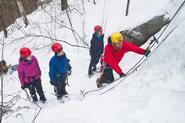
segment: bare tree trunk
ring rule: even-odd
[[[93,0],[94,4],[96,4],[96,2],[97,1]]]
[[[130,0],[127,0],[127,3],[126,12],[125,16],[129,15],[128,14],[130,2]]]
[[[143,45],[147,40],[158,32],[160,31],[160,29],[170,22],[170,20],[163,17],[166,15],[160,15],[162,16],[157,16],[146,22],[130,30],[124,30],[120,32],[124,37],[127,41],[131,42],[136,45],[139,46]]]
[[[1,15],[2,15],[2,11],[0,10],[0,28],[1,26],[4,33],[5,38],[7,38],[7,32],[6,28],[3,17]]]
[[[85,13],[84,1],[85,0],[81,0],[82,5],[84,13]]]
[[[47,0],[43,1],[39,0],[37,3],[38,6],[41,6],[42,10],[46,5],[47,7],[47,3],[48,4],[53,0]]]
[[[5,0],[2,0],[2,2],[5,8],[6,8],[6,4]]]
[[[23,17],[23,21],[26,27],[28,24],[28,20],[26,16],[24,8],[21,0],[16,0],[17,5],[21,15]]]
[[[61,9],[62,11],[67,9],[68,8],[68,4],[67,0],[61,0]]]
[[[1,106],[0,119],[0,123],[2,123],[3,113],[4,115],[4,104],[3,101],[4,103],[3,98],[4,98],[3,91],[4,91],[3,88],[3,73],[1,76]],[[4,38],[3,36],[2,45],[2,55],[1,60],[5,59],[4,58]]]
[[[74,31],[71,19],[69,13],[68,9],[66,9],[66,13],[69,21],[72,32],[73,35],[77,43],[78,44],[79,44],[78,40],[75,34],[74,35]]]

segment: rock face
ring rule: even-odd
[[[163,27],[171,21],[169,19],[164,17],[164,15],[160,15],[162,16],[157,16],[146,22],[130,30],[124,30],[120,32],[124,37],[127,41],[131,42],[136,45],[139,46],[143,45],[148,39],[161,30],[162,26]]]
[[[21,14],[19,10],[18,6],[16,2],[16,0],[0,0],[0,31],[4,31],[4,32],[6,31],[6,27],[7,27],[13,23],[15,22],[15,20],[21,16]],[[29,14],[35,10],[36,10],[38,6],[37,5],[37,4],[39,0],[21,0],[23,5],[24,11],[25,9],[25,14]]]

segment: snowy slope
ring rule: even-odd
[[[48,70],[48,63],[53,54],[48,47],[44,46],[50,45],[53,40],[39,37],[35,38],[19,39],[16,43],[14,40],[22,36],[26,33],[49,36],[55,39],[65,40],[71,43],[75,44],[76,42],[70,30],[63,28],[62,24],[70,27],[65,13],[61,13],[58,2],[53,2],[43,10],[40,8],[35,12],[27,16],[31,24],[26,28],[19,28],[22,24],[21,18],[13,25],[9,26],[9,37],[5,41],[5,58],[9,64],[16,64],[18,60],[20,47],[25,46],[32,48],[33,54],[37,57],[41,67],[42,73],[42,81],[45,94],[48,101],[44,104],[39,103],[36,105],[26,100],[25,92],[21,91],[19,81],[17,77],[17,72],[4,76],[4,91],[5,101],[11,100],[11,106],[13,111],[4,116],[3,123],[30,123],[34,120],[34,116],[39,112],[35,122],[42,123],[91,123],[177,123],[184,123],[185,105],[185,77],[184,73],[185,69],[185,58],[184,49],[185,43],[184,28],[185,24],[184,20],[185,16],[184,12],[185,8],[183,8],[168,28],[159,41],[161,41],[165,36],[174,26],[179,25],[176,29],[151,55],[144,64],[140,67],[138,71],[131,75],[118,86],[112,90],[102,95],[88,95],[83,99],[80,94],[81,88],[86,90],[96,88],[95,81],[96,77],[88,78],[87,73],[89,62],[89,53],[88,49],[74,48],[62,43],[67,56],[71,59],[72,69],[72,74],[69,79],[70,86],[66,88],[70,94],[70,100],[63,104],[56,100],[56,97],[52,95],[53,89],[49,83]],[[127,28],[131,28],[148,20],[154,16],[168,12],[170,18],[184,0],[175,1],[171,0],[150,0],[150,3],[146,0],[132,0],[130,6],[129,16],[125,17],[125,11],[126,1],[118,0],[98,0],[97,5],[93,5],[92,2],[85,1],[85,15],[80,15],[77,11],[73,10],[71,16],[74,28],[81,36],[84,35],[86,41],[89,41],[93,32],[93,26],[97,24],[103,25],[105,32],[105,43],[108,36],[115,31],[119,31]],[[141,57],[132,53],[128,53],[121,63],[124,73]],[[73,8],[78,8],[82,13],[81,1],[71,1],[69,5]],[[57,21],[64,21],[64,23],[57,24],[50,18],[49,14],[53,15]],[[38,49],[43,46],[44,48]],[[1,39],[3,39],[1,34]]]

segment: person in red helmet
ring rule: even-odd
[[[46,100],[45,95],[44,95],[42,86],[41,81],[41,72],[38,61],[34,55],[31,55],[31,51],[30,49],[26,47],[22,47],[20,50],[20,55],[18,67],[18,77],[20,81],[21,85],[21,87],[24,91],[25,88],[28,88],[31,96],[33,100],[33,102],[37,102],[38,100],[36,93],[36,90],[39,96],[40,96],[40,100],[43,102],[47,101]]]
[[[97,86],[98,88],[102,86],[102,83],[112,83],[114,81],[113,70],[117,73],[118,73],[120,77],[125,77],[126,75],[122,70],[119,65],[119,63],[122,59],[124,56],[124,54],[130,51],[139,54],[147,56],[150,52],[149,50],[145,50],[133,44],[126,41],[123,37],[121,33],[117,32],[114,32],[108,39],[108,44],[105,46],[104,55],[101,60],[102,63],[104,63],[105,67],[103,72],[102,73],[101,77],[97,79]]]
[[[54,52],[54,56],[50,59],[49,66],[49,70],[50,84],[54,86],[54,90],[57,96],[57,99],[61,99],[64,95],[68,94],[65,87],[66,87],[66,81],[68,73],[68,64],[69,60],[68,60],[61,44],[59,43],[53,43],[51,47],[52,51]]]
[[[91,57],[89,66],[88,73],[89,77],[94,74],[94,73],[96,70],[96,65],[97,65],[102,54],[104,49],[104,40],[103,42],[104,35],[102,29],[103,28],[99,25],[96,25],[94,28],[94,33],[90,42],[91,43],[90,48],[90,57]]]

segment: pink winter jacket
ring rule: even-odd
[[[21,60],[21,58],[19,58],[18,71],[18,76],[21,83],[21,86],[25,85],[26,83],[30,83],[34,81],[35,80],[36,80],[40,79],[41,73],[41,71],[37,60],[35,56],[32,55],[32,59],[29,64],[27,61]]]

